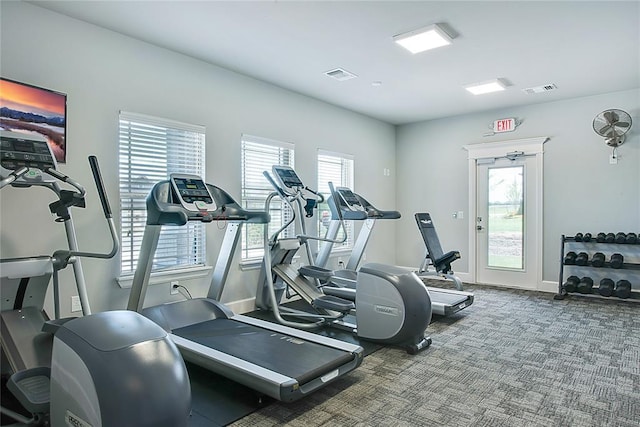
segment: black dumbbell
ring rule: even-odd
[[[609,297],[613,295],[615,285],[613,280],[609,278],[603,278],[600,282],[599,286],[598,291],[601,296]]]
[[[593,284],[593,280],[589,277],[584,276],[580,281],[577,286],[577,291],[584,294],[590,293],[592,292]]]
[[[619,280],[616,284],[615,291],[616,296],[620,298],[629,298],[631,294],[631,283],[627,280],[621,279],[623,280]]]
[[[605,263],[605,257],[604,253],[600,252],[596,252],[593,256],[591,261],[591,265],[594,267],[603,267]]]
[[[583,242],[590,242],[592,239],[592,234],[590,233],[585,233],[582,238]]]
[[[636,233],[631,232],[626,234],[625,243],[628,244],[636,244],[638,241],[638,237]]]
[[[576,233],[574,237],[575,242],[582,242],[583,240],[583,233]]]
[[[613,268],[617,269],[622,268],[624,262],[624,258],[622,254],[618,253],[615,253],[611,255],[610,262],[610,266]]]
[[[580,279],[576,276],[569,276],[566,281],[563,285],[563,289],[567,292],[571,293],[576,292],[578,284],[580,283]]]
[[[600,243],[604,243],[605,242],[606,234],[602,232],[601,232],[597,234],[596,238],[596,242]]]
[[[567,253],[566,252],[564,259],[564,264],[567,265],[574,265],[576,260],[577,255],[576,252],[571,251]]]
[[[605,242],[608,243],[614,243],[615,241],[615,235],[612,233],[607,233],[605,237]]]
[[[585,252],[581,252],[577,254],[575,261],[575,265],[584,266],[588,265],[588,263],[589,255]]]
[[[615,237],[615,243],[622,244],[624,244],[626,240],[626,234],[622,232],[618,232]]]

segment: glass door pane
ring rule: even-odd
[[[524,269],[524,165],[508,167],[490,167],[488,171],[488,216],[487,227],[488,249],[488,268]]]

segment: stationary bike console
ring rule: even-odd
[[[206,185],[199,176],[183,174],[170,174],[170,182],[175,194],[178,198],[181,205],[187,210],[195,212],[208,211],[212,211],[216,210],[216,205]]]
[[[276,178],[280,187],[287,193],[291,195],[295,194],[298,189],[303,189],[304,185],[294,169],[288,166],[282,165],[273,165],[272,170],[273,174]]]
[[[45,138],[36,134],[29,134],[7,131],[0,131],[0,175],[5,176],[21,168],[25,167],[29,169],[26,173],[17,178],[15,182],[24,184],[50,182],[56,181],[56,179],[41,172],[51,169],[55,170],[57,167],[57,163]]]

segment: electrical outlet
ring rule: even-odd
[[[79,296],[71,296],[71,312],[78,312],[82,311],[82,307],[81,302]]]
[[[170,284],[170,293],[171,295],[175,295],[179,293],[178,286],[179,288],[179,281],[171,281]]]

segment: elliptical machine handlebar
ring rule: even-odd
[[[57,251],[53,254],[54,258],[66,259],[67,263],[71,256],[89,257],[91,258],[110,259],[118,252],[120,245],[113,219],[110,204],[108,200],[98,162],[96,156],[89,156],[88,158],[95,184],[101,203],[105,218],[107,221],[112,242],[112,247],[110,252],[104,253],[73,251]],[[71,184],[72,180],[67,177],[66,182]],[[85,189],[78,185],[79,188]]]
[[[88,158],[96,186],[98,193],[103,209],[106,218],[112,218],[112,214],[110,206],[104,186],[98,162],[97,157],[92,155]]]
[[[112,247],[109,253],[105,253],[87,252],[75,250],[57,250],[52,254],[51,259],[54,266],[53,277],[54,303],[55,317],[59,319],[59,286],[58,271],[65,268],[71,262],[73,257],[82,257],[104,259],[109,259],[115,256],[119,250],[120,244],[104,187],[96,156],[90,156],[89,161],[99,196],[107,222],[112,242]],[[77,288],[81,302],[82,310],[84,315],[89,315],[91,312],[86,293],[86,287],[84,283],[84,276],[80,273],[82,269],[78,267],[79,272],[76,278],[78,284]],[[67,220],[64,220],[70,242],[70,248],[77,248],[77,244],[73,227],[69,221],[70,217],[67,212]],[[84,208],[84,188],[67,177],[65,181],[77,188],[79,187],[83,190],[81,194],[82,206]],[[68,206],[62,207],[66,212]],[[46,171],[53,176],[50,171]],[[61,202],[62,200],[53,204]]]
[[[50,175],[62,182],[66,183],[74,187],[78,191],[78,195],[76,197],[80,198],[84,198],[86,191],[84,187],[68,176],[63,174],[57,170],[52,168],[47,168],[43,171]]]
[[[306,211],[306,217],[313,217],[313,211],[318,203],[323,203],[326,199],[321,193],[302,184],[298,179],[299,185],[288,187],[295,191],[290,194],[283,189],[273,178],[268,171],[263,171],[263,174],[276,191],[270,194],[265,202],[265,211],[269,211],[270,203],[274,196],[279,196],[290,208],[292,212],[292,217],[281,227],[270,236],[270,242],[275,242],[279,234],[295,221],[297,214],[293,203],[297,201],[298,207],[297,211],[302,215],[303,209]],[[342,244],[347,240],[347,231],[340,213],[340,224],[344,231],[342,239],[331,239],[324,237],[314,236],[306,234],[306,229],[304,226],[304,221],[300,220],[302,233],[295,236],[303,242],[311,240]],[[303,190],[307,191],[318,197],[313,203],[308,203],[312,200],[304,197]],[[335,198],[337,194],[332,182],[328,182],[331,194]],[[302,206],[302,200],[306,201],[306,206]]]

